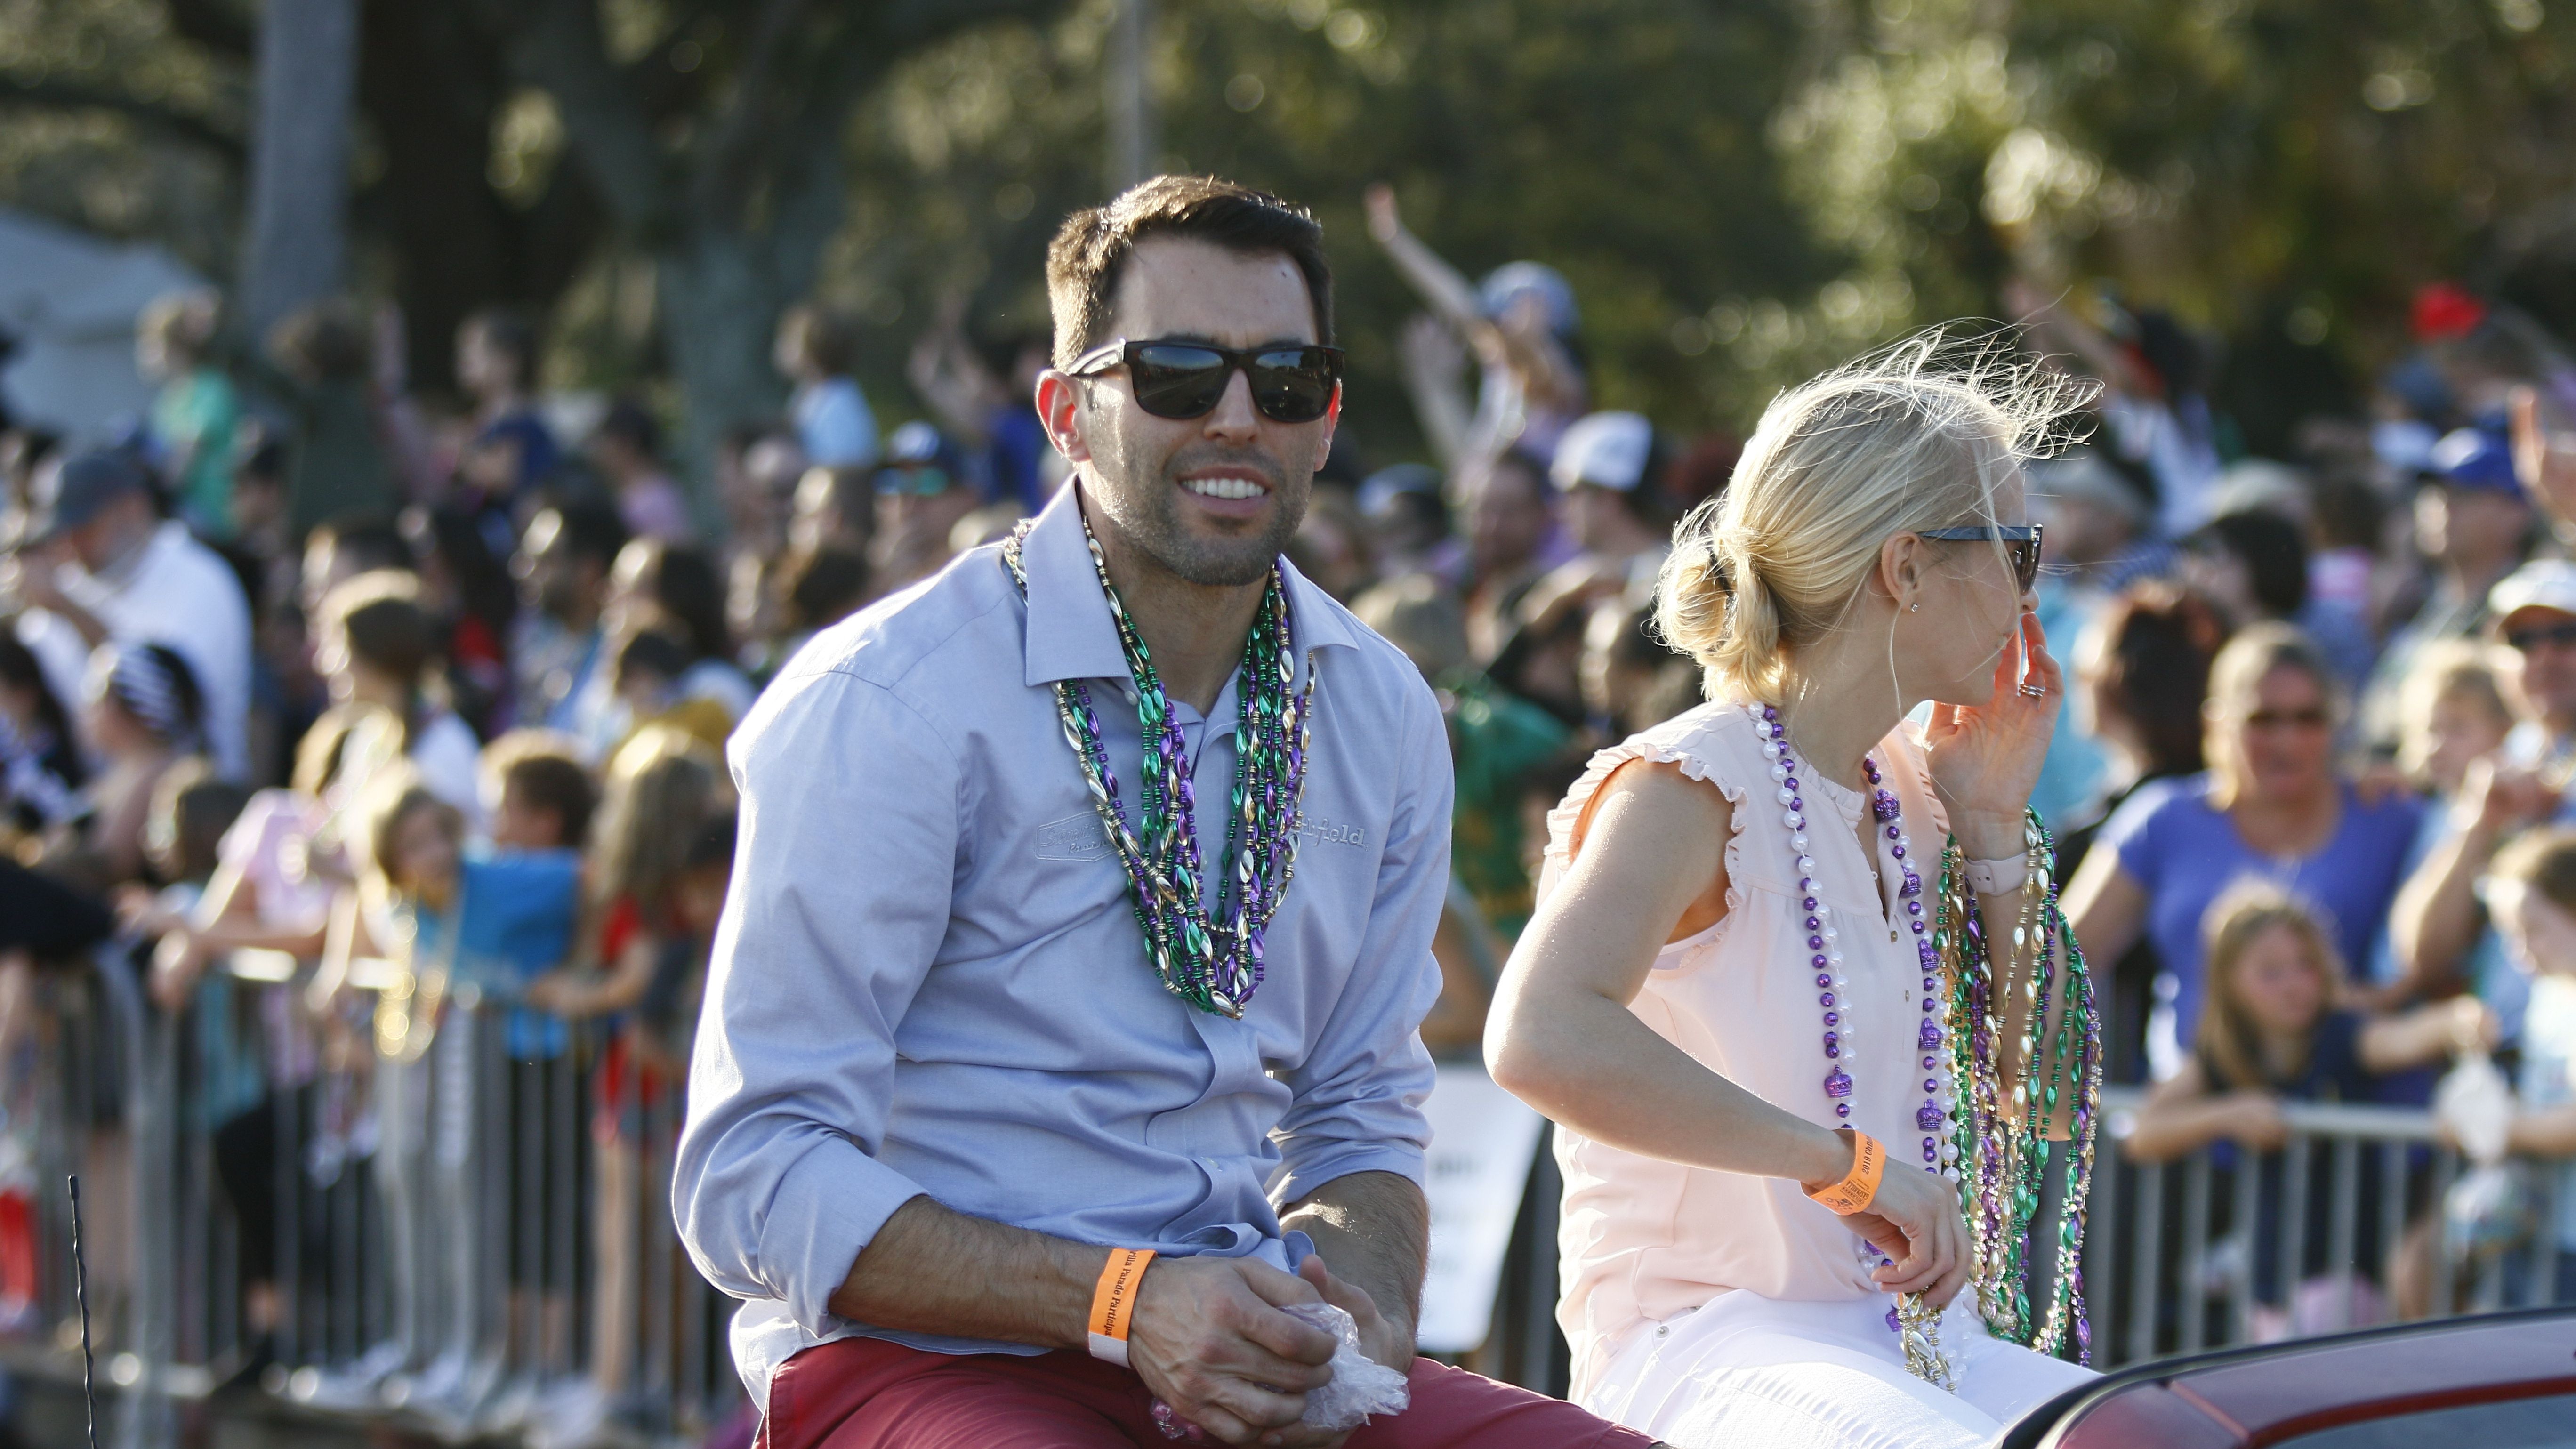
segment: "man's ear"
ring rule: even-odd
[[[1318,472],[1329,458],[1332,441],[1336,433],[1344,396],[1343,385],[1337,381],[1325,414],[1314,467]]]
[[[1079,380],[1050,367],[1039,375],[1035,391],[1035,404],[1043,426],[1053,446],[1069,462],[1077,464],[1089,461],[1090,455],[1083,431],[1082,389]]]

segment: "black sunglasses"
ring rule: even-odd
[[[2563,648],[2576,646],[2576,621],[2527,629],[2506,631],[2503,637],[2508,645],[2517,652],[2527,654],[2547,644]]]
[[[1219,404],[1236,370],[1246,373],[1255,406],[1263,416],[1280,423],[1301,424],[1321,418],[1330,407],[1339,383],[1344,354],[1334,347],[1290,344],[1239,350],[1191,341],[1136,341],[1119,338],[1085,354],[1064,370],[1069,376],[1084,377],[1117,365],[1127,366],[1136,403],[1148,414],[1175,421],[1204,417]]]
[[[1973,541],[2002,542],[2010,545],[2010,556],[2019,589],[2026,592],[2032,588],[2037,578],[2042,550],[2042,526],[2036,524],[1967,526],[1916,531],[1921,538],[1943,541]]]

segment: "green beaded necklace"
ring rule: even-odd
[[[1145,940],[1147,959],[1167,989],[1200,1010],[1238,1020],[1264,978],[1264,935],[1294,873],[1316,667],[1310,653],[1304,690],[1293,690],[1294,656],[1283,577],[1276,563],[1245,644],[1239,679],[1235,768],[1227,815],[1227,842],[1215,913],[1204,904],[1192,774],[1186,743],[1144,643],[1110,579],[1102,551],[1085,518],[1083,533],[1135,686],[1142,751],[1139,825],[1127,821],[1086,682],[1059,680],[1053,688],[1060,727],[1078,762],[1110,845],[1129,877],[1133,910]],[[1026,601],[1028,586],[1022,555],[1033,520],[1024,521],[1001,548],[1001,560]]]

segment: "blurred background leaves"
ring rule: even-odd
[[[2425,281],[2455,276],[2576,329],[2576,141],[2563,45],[2574,0],[1154,0],[1147,65],[1160,167],[1218,171],[1309,203],[1329,227],[1356,376],[1348,428],[1370,462],[1423,453],[1396,379],[1395,336],[1415,303],[1366,238],[1358,198],[1370,180],[1394,183],[1411,227],[1472,274],[1524,256],[1557,265],[1577,287],[1597,397],[1681,429],[1745,426],[1780,382],[1925,321],[1997,312],[1999,282],[2016,270],[2051,290],[2164,307],[2225,339],[2225,368],[2252,383],[2248,442],[2272,442],[2266,389],[2282,415],[2366,406],[2357,384],[2402,342],[2408,296]],[[361,287],[404,302],[422,382],[443,385],[447,335],[467,307],[497,299],[539,308],[552,323],[551,381],[663,389],[704,323],[671,302],[675,232],[695,226],[691,172],[730,119],[772,114],[783,82],[748,75],[753,36],[782,0],[365,0],[354,218]],[[798,125],[838,131],[838,221],[809,268],[774,266],[773,290],[802,283],[871,323],[864,378],[889,414],[908,415],[902,356],[952,297],[990,343],[1044,328],[1042,246],[1064,212],[1102,197],[1109,0],[1030,0],[966,10],[889,0],[791,15],[813,50],[862,45],[864,62],[795,80]],[[0,0],[0,200],[111,234],[155,237],[219,278],[234,262],[252,5],[245,0]],[[531,14],[590,27],[677,203],[650,215],[612,205],[530,33]],[[756,186],[733,230],[753,249],[784,246]]]

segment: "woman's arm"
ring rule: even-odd
[[[1629,1009],[1660,950],[1679,925],[1725,900],[1724,844],[1731,836],[1731,807],[1717,790],[1687,779],[1676,766],[1639,761],[1623,767],[1605,783],[1579,855],[1522,936],[1505,970],[1486,1028],[1486,1059],[1496,1081],[1555,1121],[1612,1146],[1697,1167],[1792,1180],[1813,1189],[1841,1180],[1851,1165],[1853,1147],[1838,1133],[1782,1110],[1709,1070],[1640,1021]],[[1944,1302],[1964,1273],[1956,1198],[1948,1183],[1928,1173],[1888,1170],[1869,1211],[1846,1219],[1857,1233],[1893,1233],[1909,1243],[1903,1261],[1879,1280],[1893,1291],[1928,1291]]]
[[[2277,1100],[2267,1094],[2250,1092],[2214,1093],[2197,1061],[2190,1061],[2172,1078],[2155,1086],[2139,1109],[2124,1150],[2133,1161],[2150,1164],[2178,1159],[2221,1139],[2232,1139],[2263,1151],[2276,1147],[2286,1138],[2286,1126]]]
[[[2576,1156],[2576,1104],[2567,1104],[2540,1110],[2518,1113],[2508,1128],[2507,1150],[2515,1154],[2543,1157]]]
[[[2498,1031],[2497,1021],[2484,1004],[2473,997],[2461,996],[2393,1016],[2370,1018],[2359,1031],[2355,1047],[2361,1063],[2369,1072],[2382,1074],[2441,1061],[2454,1054],[2493,1045]]]
[[[616,961],[604,974],[572,966],[549,972],[530,982],[525,994],[528,1006],[571,1020],[611,1014],[628,1009],[641,1000],[650,983],[660,938],[641,930],[633,935]]]
[[[1470,341],[1492,324],[1485,318],[1476,288],[1465,276],[1404,227],[1393,188],[1382,183],[1370,186],[1364,196],[1371,235],[1385,248],[1398,271],[1435,312]]]
[[[2400,988],[2421,995],[2441,995],[2457,988],[2460,968],[2488,924],[2475,888],[2505,836],[2524,823],[2541,817],[2556,802],[2531,771],[2481,759],[2471,764],[2456,812],[2457,827],[2439,843],[2402,886],[2392,906],[2388,926],[2391,947],[2401,967]]]
[[[2096,846],[2062,895],[2062,907],[2070,930],[2091,963],[2114,963],[2136,944],[2143,930],[2150,901],[2143,885],[2119,865],[2116,852]]]

